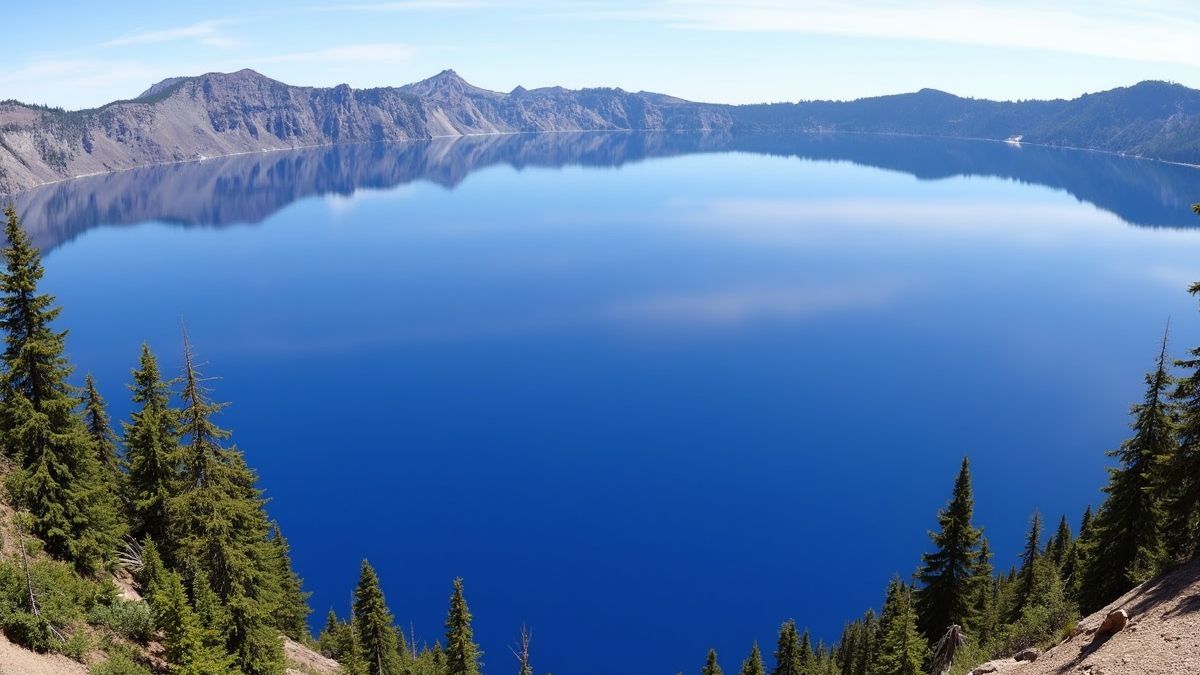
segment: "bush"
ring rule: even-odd
[[[118,600],[113,605],[97,605],[90,613],[88,619],[90,623],[108,628],[118,635],[128,640],[140,643],[147,643],[154,635],[154,621],[150,609],[146,603],[138,601]]]
[[[71,566],[60,562],[45,560],[31,561],[29,573],[34,588],[41,617],[35,617],[31,611],[24,570],[20,564],[9,561],[0,561],[0,627],[13,642],[36,651],[63,650],[65,645],[52,635],[51,626],[66,634],[81,623],[88,612],[98,604],[111,604],[115,596],[115,589],[112,585],[85,579],[77,575]]]
[[[110,655],[106,661],[95,665],[90,669],[91,675],[153,675],[149,669],[137,663],[128,656],[119,652]]]
[[[59,651],[70,658],[77,661],[83,662],[85,658],[92,648],[92,642],[86,631],[82,627],[72,633],[65,642],[59,646]]]

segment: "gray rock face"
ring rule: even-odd
[[[9,102],[0,104],[0,192],[11,193],[62,179],[156,164],[271,150],[336,144],[423,139],[444,136],[550,131],[645,129],[729,129],[732,118],[717,107],[612,89],[570,90],[554,88],[497,93],[474,87],[450,70],[406,87],[356,90],[344,85],[331,88],[293,87],[248,70],[228,74],[214,73],[188,78],[170,78],[149,88],[138,99],[113,103],[95,110],[65,112]]]

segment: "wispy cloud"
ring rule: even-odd
[[[1200,65],[1200,50],[1196,49],[1195,36],[1200,33],[1200,13],[1195,6],[1164,0],[1158,2],[1124,3],[1108,0],[1089,2],[1032,3],[991,0],[897,2],[893,0],[866,0],[852,4],[833,0],[662,0],[648,5],[596,12],[599,17],[659,22],[674,28],[686,30],[758,32],[789,32],[872,38],[907,39],[971,45],[1045,50],[1128,60]]]
[[[344,63],[348,62],[381,64],[400,63],[408,60],[416,53],[416,49],[410,45],[398,43],[378,43],[340,46],[309,51],[288,53],[257,58],[256,61],[263,63],[290,63],[301,62]]]
[[[884,305],[905,289],[905,284],[894,281],[821,285],[807,287],[718,290],[707,292],[656,295],[615,303],[603,311],[603,315],[620,322],[663,324],[675,326],[683,325],[734,326],[760,319],[793,320],[833,311],[863,309]]]
[[[118,37],[103,43],[102,46],[109,47],[135,46],[182,41],[194,41],[207,46],[225,48],[236,45],[236,41],[220,32],[220,28],[227,22],[221,21],[206,21],[185,26],[165,29],[137,32]]]

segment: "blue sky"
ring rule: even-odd
[[[1200,3],[1193,0],[1045,0],[866,0],[854,2],[831,0],[337,0],[165,2],[114,0],[106,2],[25,3],[8,17],[5,48],[0,59],[0,97],[77,108],[135,96],[156,80],[171,76],[252,68],[291,84],[373,86],[404,84],[452,67],[476,85],[505,92],[518,85],[608,86],[664,92],[700,101],[747,102],[856,97],[935,87],[963,95],[1003,99],[1067,97],[1150,79],[1165,79],[1200,88]]]

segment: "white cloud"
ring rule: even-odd
[[[623,323],[627,322],[678,325],[734,326],[761,319],[800,319],[826,312],[874,307],[884,304],[904,290],[905,284],[890,281],[884,282],[835,284],[806,287],[721,290],[705,292],[657,295],[616,303],[602,312],[605,316]]]
[[[810,33],[851,37],[909,39],[958,44],[1045,50],[1128,60],[1171,63],[1200,66],[1200,49],[1196,49],[1196,35],[1200,33],[1200,5],[1167,1],[1134,3],[1099,0],[1092,2],[1027,3],[996,0],[982,0],[898,2],[894,0],[867,0],[853,4],[834,0],[661,0],[642,7],[596,13],[609,18],[655,21],[683,30]]]
[[[284,63],[307,62],[336,63],[360,63],[391,64],[404,62],[410,59],[416,51],[411,45],[396,43],[379,43],[341,46],[309,51],[283,54],[258,58],[257,61],[264,63]]]
[[[133,46],[191,40],[207,46],[226,48],[236,45],[236,41],[220,33],[219,28],[225,23],[221,21],[205,21],[195,24],[175,28],[140,32],[128,34],[105,42],[101,46],[110,47]]]

